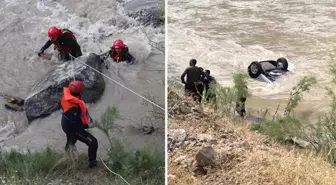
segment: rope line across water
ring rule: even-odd
[[[79,62],[87,66],[98,73],[110,80],[114,82],[122,87],[136,95],[150,103],[155,106],[164,111],[165,111],[165,109],[159,105],[155,103],[147,98],[143,96],[129,88],[125,86],[108,76],[104,74],[92,67],[87,64],[79,59],[74,57],[70,54],[70,56]]]

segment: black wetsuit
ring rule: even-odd
[[[118,54],[114,51],[114,48],[111,49],[110,54],[111,58],[115,61],[117,62],[124,61],[130,62],[134,60],[134,58],[129,52],[129,50],[127,46],[125,44],[125,48],[122,52],[119,57],[120,57],[118,61],[115,59]]]
[[[74,107],[70,109],[67,112],[63,113],[61,122],[63,131],[66,133],[67,141],[65,148],[66,152],[67,150],[68,152],[70,145],[75,145],[76,141],[78,140],[84,143],[88,146],[88,150],[89,162],[95,162],[96,164],[96,158],[98,146],[98,142],[97,139],[88,132],[85,129],[89,128],[87,124],[86,125],[82,124],[82,121],[80,117],[81,113],[81,111],[79,107]]]
[[[119,54],[115,52],[114,48],[110,48],[112,49],[101,55],[102,57],[103,55],[103,60],[104,60],[108,57],[110,56],[111,57],[113,61],[118,62],[120,62],[125,61],[129,63],[135,60],[135,59],[129,52],[129,50],[127,46],[125,44],[125,47],[119,55],[120,56],[116,56]]]
[[[212,84],[215,80],[213,76],[209,75],[209,76],[203,78],[203,81],[205,84],[206,91],[208,91],[209,87],[210,89],[211,82]]]
[[[236,110],[238,114],[242,117],[244,117],[246,113],[245,107],[246,97],[244,96],[242,96],[237,100],[236,105]]]
[[[60,60],[64,60],[66,61],[71,59],[71,58],[68,52],[65,52],[62,48],[67,48],[71,49],[70,54],[76,58],[83,55],[80,47],[76,40],[69,34],[64,34],[60,36],[57,41],[58,41],[61,47],[61,48],[56,48],[59,50],[60,54]],[[49,39],[41,49],[40,52],[42,52],[42,53],[54,43],[50,40]]]
[[[238,94],[238,98],[236,102],[236,110],[241,117],[244,117],[246,114],[245,104],[246,100],[246,94],[237,92],[240,94]],[[248,90],[248,88],[245,84],[244,89]]]
[[[204,78],[203,77],[203,81],[205,85],[206,100],[209,101],[211,99],[215,101],[215,97],[216,97],[214,92],[210,92],[209,89],[210,89],[210,85],[213,83],[215,83],[215,78],[212,76],[210,75],[208,76]]]
[[[181,80],[184,85],[185,83],[185,90],[186,94],[191,94],[194,98],[194,100],[198,100],[200,103],[202,99],[202,95],[204,88],[202,80],[203,77],[208,75],[198,67],[196,66],[191,66],[187,68],[185,70],[181,76]],[[185,82],[184,77],[187,76],[187,78]]]

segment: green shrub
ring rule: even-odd
[[[147,144],[147,146],[142,149],[138,149],[134,151],[129,148],[125,148],[125,147],[118,139],[114,138],[113,139],[109,136],[115,132],[117,127],[115,123],[120,117],[118,111],[114,107],[110,108],[110,106],[103,115],[101,121],[95,123],[107,134],[110,139],[112,149],[109,152],[108,166],[113,172],[117,173],[127,180],[129,183],[142,185],[147,184],[154,184],[152,185],[164,184],[165,172],[165,153],[152,146]],[[115,184],[124,183],[120,181],[119,177],[115,176],[114,174],[110,174],[110,181]]]
[[[109,166],[111,170],[119,174],[124,177],[128,181],[135,181],[139,184],[164,184],[165,174],[165,164],[164,151],[155,150],[149,145],[142,149],[137,150],[133,152],[126,150],[122,144],[116,139],[113,143],[113,147],[109,155]],[[112,176],[112,179],[118,180],[116,177]]]
[[[25,184],[30,183],[27,181],[36,181],[43,182],[46,180],[45,177],[51,178],[55,178],[57,174],[59,174],[69,166],[65,163],[58,163],[63,160],[63,155],[60,154],[48,148],[40,152],[32,152],[28,151],[25,155],[15,151],[1,153],[0,158],[0,172],[2,175],[3,180],[8,182],[15,183]]]
[[[279,141],[284,141],[288,137],[304,137],[304,128],[307,126],[302,124],[300,120],[293,115],[291,115],[292,111],[297,107],[302,97],[304,92],[308,92],[312,86],[316,83],[316,78],[304,76],[298,83],[295,87],[293,87],[292,91],[283,115],[274,115],[272,119],[264,117],[262,122],[258,125],[254,126],[253,129],[258,130],[263,133]]]
[[[207,103],[206,100],[206,93],[203,97],[203,101],[206,105],[214,107],[220,114],[228,116],[232,116],[236,114],[235,113],[236,103],[240,101],[238,100],[242,97],[249,97],[250,93],[248,89],[248,75],[240,71],[233,73],[233,80],[234,84],[233,87],[224,87],[218,83],[216,82],[215,82],[210,85],[208,95],[209,93],[211,97]]]

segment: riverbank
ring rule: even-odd
[[[170,153],[168,155],[168,180],[169,184],[231,184],[281,184],[330,185],[336,184],[334,178],[336,171],[334,167],[314,151],[298,148],[294,145],[284,145],[265,135],[251,130],[252,127],[246,121],[226,116],[222,116],[212,109],[205,107],[203,112],[198,110],[197,106],[178,96],[174,92],[170,92],[169,102],[172,102],[168,108],[170,115],[168,122],[168,149]]]

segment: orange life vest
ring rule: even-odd
[[[69,88],[65,87],[63,89],[63,95],[61,99],[61,105],[64,113],[65,113],[69,110],[74,107],[80,107],[81,113],[80,117],[81,117],[82,124],[88,124],[90,120],[91,119],[86,107],[86,106],[83,100],[81,100],[71,95],[70,92]]]
[[[54,46],[55,44],[55,49],[61,50],[67,53],[71,53],[72,49],[70,47],[62,46],[60,45],[59,41],[53,41]],[[66,34],[70,34],[73,39],[76,40],[75,36],[74,35],[70,30],[66,29],[61,29],[60,28],[61,36]]]
[[[111,56],[113,60],[119,63],[120,62],[121,62],[120,54],[121,55],[123,51],[123,49],[119,54],[114,51],[114,49],[112,49],[111,52]]]

